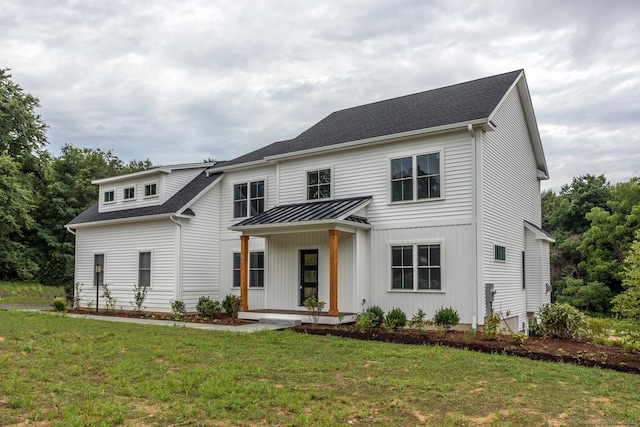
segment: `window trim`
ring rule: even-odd
[[[231,183],[231,216],[233,220],[250,218],[250,217],[258,215],[267,210],[267,178],[262,178],[252,179],[245,181],[239,181]],[[257,183],[263,181],[263,197],[252,197],[251,190],[251,184]],[[243,185],[243,184],[247,186],[247,195],[246,199],[241,199],[235,200],[235,189],[237,185]],[[246,204],[246,216],[235,216],[235,205],[236,201],[240,201],[245,200]],[[263,199],[263,207],[262,212],[259,212],[254,215],[251,215],[251,201]]]
[[[446,293],[446,251],[444,239],[428,239],[430,240],[393,241],[389,241],[387,253],[388,258],[387,265],[388,279],[387,292],[392,293],[422,293],[441,294]],[[440,245],[440,289],[418,289],[418,274],[419,268],[417,260],[418,256],[417,247],[425,245]],[[392,288],[393,278],[392,268],[393,258],[393,247],[398,246],[413,246],[412,255],[413,259],[412,263],[413,275],[413,289],[396,289]]]
[[[445,198],[444,160],[445,154],[443,148],[438,148],[428,151],[414,152],[391,156],[387,158],[387,190],[388,196],[387,200],[389,205],[395,205],[438,201],[446,199]],[[425,198],[417,199],[417,188],[418,178],[415,172],[417,169],[417,157],[432,154],[439,154],[440,197]],[[412,200],[403,200],[393,201],[392,170],[391,165],[392,161],[401,159],[411,157],[412,161],[412,174],[411,178],[412,182]]]
[[[137,262],[137,266],[136,273],[137,271],[136,284],[140,287],[140,273],[142,270],[140,264],[140,255],[144,253],[149,253],[149,269],[148,267],[149,273],[149,285],[144,286],[148,289],[153,288],[153,275],[154,271],[153,264],[154,254],[152,249],[139,249],[137,252],[138,258]]]
[[[101,266],[102,270],[101,272],[102,278],[102,283],[100,286],[104,286],[104,283],[108,283],[106,279],[106,274],[107,268],[106,270],[107,260],[107,251],[95,251],[91,254],[93,255],[91,272],[92,276],[91,280],[92,286],[91,286],[94,290],[96,286],[95,279],[95,258],[98,254],[103,256],[103,265]]]
[[[265,289],[266,277],[265,273],[266,271],[267,259],[265,250],[254,250],[248,252],[247,268],[248,278],[248,289],[256,289],[261,290]],[[252,285],[251,280],[251,254],[255,254],[258,253],[262,253],[263,257],[263,267],[260,269],[263,271],[263,281],[262,286],[258,286]],[[240,277],[238,273],[238,284],[235,283],[235,278],[234,276],[236,271],[240,271],[241,267],[240,258],[240,251],[232,251],[232,255],[231,260],[232,268],[231,289],[240,289]],[[237,254],[239,267],[237,269],[235,266],[235,260]],[[254,267],[253,270],[261,270]]]
[[[328,200],[333,200],[334,196],[335,180],[334,165],[328,165],[330,166],[317,167],[309,168],[304,171],[303,180],[304,178],[304,193],[303,200],[310,202]],[[323,171],[321,170],[329,170],[330,176],[329,187],[330,185],[329,197],[324,198],[310,199],[308,191],[309,190],[308,179],[308,173]]]
[[[116,203],[116,189],[114,188],[106,188],[108,189],[103,189],[102,194],[102,203],[103,205],[114,204]],[[108,201],[105,200],[106,196],[109,193],[113,194],[112,195],[113,199]]]
[[[502,246],[500,245],[494,244],[494,260],[495,262],[506,263],[506,246]],[[505,257],[501,259],[501,255]]]
[[[123,201],[126,202],[132,201],[136,200],[137,196],[137,190],[135,185],[131,185],[133,186],[128,186],[123,188]],[[127,191],[128,190],[133,190],[133,197],[126,197]]]
[[[143,183],[143,187],[144,191],[143,196],[144,199],[156,198],[159,197],[159,183],[156,179],[156,181],[151,181],[145,182]],[[156,190],[154,194],[147,195],[147,187],[151,186],[155,184],[155,190]]]

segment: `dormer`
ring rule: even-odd
[[[164,166],[133,173],[112,177],[94,180],[92,183],[99,186],[99,212],[105,212],[150,206],[161,205],[197,176],[205,168],[213,166],[213,163],[192,163],[186,164]]]

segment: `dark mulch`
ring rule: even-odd
[[[304,325],[293,328],[296,332],[318,335],[329,335],[364,340],[370,340],[395,343],[419,345],[439,345],[488,353],[496,353],[524,357],[535,360],[571,363],[591,367],[597,366],[618,371],[640,374],[640,353],[626,351],[616,347],[604,346],[591,343],[556,339],[545,339],[537,337],[530,337],[521,345],[513,345],[509,336],[501,334],[496,340],[491,340],[482,333],[475,333],[455,331],[444,333],[437,331],[420,331],[413,329],[405,329],[395,332],[380,329],[367,332],[361,332],[352,326],[332,327],[309,325]]]
[[[195,314],[187,314],[181,321],[193,323],[226,325],[238,326],[255,323],[255,321],[239,319],[231,316],[225,313],[220,313],[211,318],[205,317]],[[172,313],[146,312],[138,313],[134,311],[126,310],[115,310],[109,311],[105,309],[99,309],[98,315],[103,316],[109,316],[130,318],[149,319],[158,320],[175,321]],[[79,314],[96,315],[95,309],[73,309],[67,311],[68,313]]]

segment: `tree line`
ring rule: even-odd
[[[95,179],[133,172],[154,167],[149,160],[124,162],[112,152],[64,145],[57,156],[47,151],[46,125],[36,110],[40,105],[38,100],[13,82],[8,69],[0,69],[0,280],[36,280],[44,284],[64,285],[72,289],[74,277],[74,238],[63,226],[98,200],[98,188],[90,182]],[[587,174],[573,179],[571,183],[562,186],[558,194],[552,191],[542,192],[542,227],[557,239],[551,248],[551,268],[554,299],[590,312],[619,314],[632,317],[640,317],[640,176],[611,186],[604,175]]]

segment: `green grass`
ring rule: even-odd
[[[44,286],[38,283],[32,282],[10,282],[0,281],[0,304],[51,304],[55,297],[65,297],[64,286],[53,287],[55,286]]]
[[[490,424],[511,426],[608,422],[640,422],[638,395],[640,376],[572,365],[548,363],[500,355],[489,355],[441,347],[411,346],[296,334],[290,331],[243,334],[95,321],[39,312],[10,311],[0,313],[0,424],[37,423],[56,426],[115,425],[137,426],[142,425],[314,425],[465,425]]]

